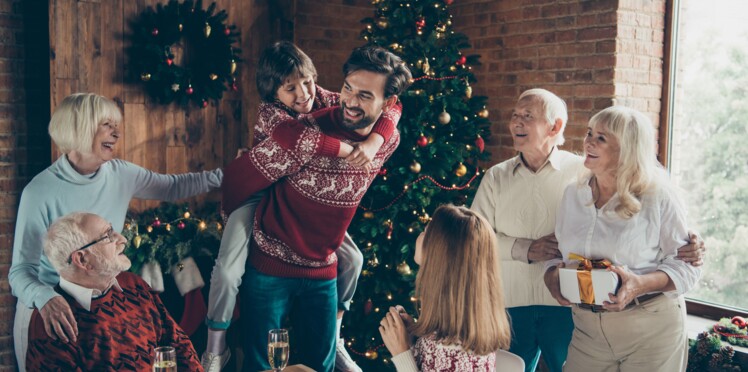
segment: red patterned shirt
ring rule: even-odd
[[[328,138],[349,142],[358,142],[367,138],[343,127],[341,108],[333,107],[302,116],[299,120],[290,120],[276,126],[268,139],[256,145],[250,152],[235,160],[224,169],[223,190],[223,208],[230,213],[251,195],[272,185],[268,193],[259,204],[255,215],[253,247],[250,251],[250,261],[257,270],[268,275],[316,279],[334,279],[337,274],[335,250],[339,247],[359,203],[382,165],[395,150],[399,142],[399,134],[396,129],[379,150],[368,170],[352,167],[343,159],[332,157],[340,149],[320,133],[325,132]]]
[[[78,324],[78,337],[76,342],[63,343],[49,338],[45,331],[43,321],[38,310],[34,310],[29,329],[29,337],[26,367],[30,371],[151,371],[156,346],[174,346],[177,353],[177,366],[179,371],[203,371],[195,350],[190,340],[169,314],[159,298],[142,279],[133,273],[124,272],[117,276],[117,280],[123,291],[112,289],[102,296],[92,300],[90,311],[85,310],[79,303],[57,286],[56,290],[67,300]]]
[[[481,356],[465,350],[460,345],[447,345],[437,341],[435,335],[420,337],[411,350],[397,355],[391,359],[399,372],[403,371],[444,372],[464,372],[481,371],[492,372],[495,370],[496,358],[496,353]]]

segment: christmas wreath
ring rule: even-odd
[[[206,10],[202,10],[202,0],[186,0],[180,4],[177,0],[170,0],[166,5],[158,4],[155,8],[149,7],[132,21],[132,44],[128,49],[131,80],[144,83],[147,93],[158,102],[165,104],[176,102],[185,105],[191,102],[201,107],[207,107],[209,100],[218,101],[227,89],[238,90],[235,74],[239,57],[240,50],[233,45],[237,42],[238,33],[235,26],[224,23],[228,16],[224,9],[216,13],[216,2],[212,3]]]

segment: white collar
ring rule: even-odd
[[[97,289],[93,289],[84,287],[66,280],[62,277],[60,277],[60,287],[68,294],[76,300],[85,310],[90,311],[92,299],[100,297],[113,287],[121,292],[122,290],[116,278],[114,278],[110,286],[103,292]]]

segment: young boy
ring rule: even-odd
[[[262,142],[283,122],[322,109],[340,105],[340,94],[322,89],[316,85],[316,70],[310,58],[292,43],[283,41],[273,44],[265,50],[259,62],[256,77],[256,85],[263,102],[260,106],[254,134],[254,144]],[[207,323],[209,327],[207,349],[202,358],[202,363],[206,371],[219,371],[229,359],[230,353],[225,342],[225,335],[230,323],[238,291],[248,254],[248,248],[252,234],[255,209],[265,193],[261,192],[252,196],[243,206],[231,213],[228,219],[211,280]],[[338,272],[337,281],[339,304],[337,319],[336,369],[343,371],[361,371],[349,356],[339,335],[343,312],[349,308],[363,264],[363,256],[347,233],[342,245],[336,252],[338,259]],[[394,130],[402,109],[398,105],[385,111],[375,125],[369,138],[353,147],[328,136],[329,141],[340,145],[339,157],[344,157],[352,166],[365,167],[370,163],[381,146]]]

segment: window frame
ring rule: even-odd
[[[679,20],[678,10],[681,0],[666,0],[665,11],[664,53],[663,58],[663,77],[660,120],[661,124],[658,133],[658,159],[667,169],[671,153],[672,135],[671,124],[674,114],[673,100],[675,93],[675,86],[677,55],[677,39]],[[686,306],[688,314],[714,320],[726,317],[739,316],[748,317],[748,309],[739,308],[727,305],[713,303],[694,299],[686,298]]]

